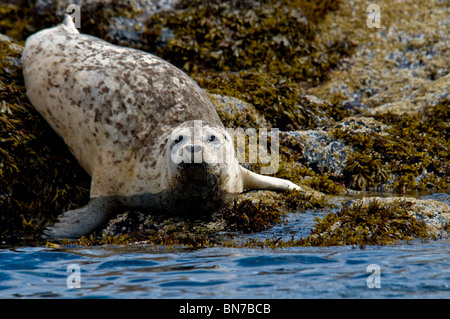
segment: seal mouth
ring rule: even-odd
[[[184,175],[188,180],[195,181],[206,181],[208,178],[211,167],[211,165],[207,163],[204,162],[200,163],[187,163],[181,162],[181,163],[177,165],[182,175]]]
[[[183,160],[182,162],[177,165],[182,169],[210,169],[211,167],[211,165],[210,164],[205,162],[197,163],[185,163]]]

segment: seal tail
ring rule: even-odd
[[[76,28],[72,16],[65,14],[64,20],[62,24],[62,27],[68,32],[74,34],[79,34],[79,32]]]

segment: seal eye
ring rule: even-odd
[[[216,136],[215,135],[211,135],[208,140],[208,141],[212,142],[216,140]]]
[[[174,144],[177,144],[183,140],[183,136],[181,135],[179,135],[177,139],[176,138],[174,142],[176,143]]]

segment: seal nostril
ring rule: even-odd
[[[200,145],[194,145],[193,148],[192,152],[194,153],[198,153],[202,151],[202,146]]]

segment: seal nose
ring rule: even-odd
[[[198,153],[202,152],[202,146],[200,145],[186,145],[185,148],[186,151],[192,154]]]
[[[185,156],[189,157],[188,158],[189,163],[198,163],[196,164],[202,163],[203,148],[202,145],[193,144],[195,145],[189,144],[191,145],[185,145],[184,148]]]

